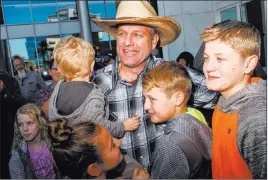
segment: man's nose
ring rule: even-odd
[[[127,35],[125,41],[125,46],[129,46],[133,44],[132,36],[131,35]]]

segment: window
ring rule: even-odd
[[[2,1],[3,8],[5,21],[6,24],[31,24],[32,22],[31,14],[30,10],[30,6],[29,1]]]
[[[3,16],[2,7],[2,1],[0,1],[0,25],[3,24],[4,24]]]
[[[107,18],[115,18],[116,16],[116,2],[114,1],[105,1],[106,14]]]
[[[55,19],[54,17],[57,12],[56,0],[42,1],[34,1],[32,0],[31,3],[32,12],[33,20],[34,23],[39,23],[52,22],[56,19],[56,22],[58,19],[56,14],[56,18]]]
[[[78,19],[77,9],[76,8],[76,4],[75,0],[58,0],[57,3],[58,9],[55,15],[50,18],[58,21],[58,16],[60,21],[65,21]]]
[[[230,20],[237,20],[237,10],[236,6],[231,8],[230,8],[220,12],[221,17],[221,21],[224,21],[229,19]]]
[[[104,1],[88,1],[88,4],[90,16],[92,18],[106,18],[106,13],[105,8]]]

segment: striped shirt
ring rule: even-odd
[[[141,117],[141,122],[140,127],[136,130],[132,132],[126,132],[125,135],[121,141],[121,151],[134,158],[146,169],[150,167],[151,154],[154,150],[155,146],[155,140],[160,137],[163,133],[163,126],[153,124],[150,119],[148,114],[145,111],[143,106],[144,104],[144,98],[142,90],[142,75],[156,66],[164,62],[161,58],[157,58],[149,57],[146,65],[144,69],[138,76],[136,81],[134,85],[120,79],[119,74],[118,60],[114,61],[114,64],[111,64],[102,69],[98,70],[95,74],[93,78],[94,83],[96,83],[106,96],[109,107],[109,120],[116,122],[121,122],[127,119],[137,115]],[[208,107],[207,103],[210,103],[211,108],[214,108],[216,102],[211,99],[217,99],[218,94],[207,90],[205,83],[204,76],[200,75],[199,74],[198,78],[192,69],[190,75],[195,75],[194,76],[190,78],[194,78],[198,79],[192,82],[197,86],[194,95],[195,101],[197,105],[205,105]],[[198,92],[202,96],[200,97],[198,96]],[[199,79],[202,83],[200,84]]]

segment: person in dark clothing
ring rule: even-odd
[[[177,57],[176,61],[181,64],[185,66],[189,67],[193,69],[193,64],[194,56],[189,52],[185,51],[183,52]]]
[[[0,107],[1,121],[0,120],[1,126],[1,179],[5,179],[10,178],[9,170],[8,167],[8,163],[10,158],[10,154],[13,135],[14,129],[14,121],[16,112],[18,108],[26,103],[26,102],[20,91],[20,88],[18,83],[17,80],[4,71],[0,71],[0,85],[1,103]]]

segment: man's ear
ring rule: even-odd
[[[158,34],[154,34],[153,36],[152,43],[152,50],[155,49],[157,44],[159,40],[159,35]]]
[[[245,64],[246,62],[245,67],[246,65],[245,70],[245,74],[251,74],[254,70],[257,65],[259,59],[258,56],[254,55],[253,55],[251,56],[250,56],[245,59]]]
[[[88,174],[92,176],[97,177],[102,173],[102,169],[100,165],[97,163],[92,163],[94,164],[90,164],[88,167]]]
[[[173,96],[175,97],[173,97],[175,101],[175,105],[177,106],[181,106],[181,104],[183,104],[185,97],[184,93],[181,91],[177,91],[176,94],[175,92]]]

